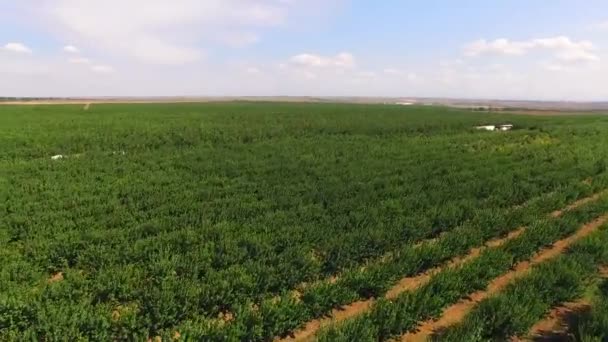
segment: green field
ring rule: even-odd
[[[416,106],[231,102],[198,104],[94,104],[86,111],[82,105],[0,106],[0,341],[148,340],[267,341],[291,335],[310,321],[331,314],[332,310],[357,301],[383,297],[400,279],[422,273],[525,225],[529,230],[499,248],[489,248],[471,262],[436,273],[426,285],[390,300],[379,300],[363,315],[321,329],[316,338],[327,341],[379,341],[401,336],[425,320],[440,317],[442,310],[477,290],[539,250],[573,234],[582,225],[608,212],[608,195],[556,217],[547,214],[608,188],[608,115],[532,116],[464,111],[440,107]],[[435,339],[460,341],[502,339],[523,334],[553,306],[581,295],[597,276],[596,267],[608,263],[608,230],[603,227],[557,258],[542,264],[499,294],[481,303],[462,321]],[[601,336],[597,331],[606,320],[606,300],[598,300],[598,309],[583,322],[588,335]],[[490,132],[473,129],[478,124],[512,123],[516,127],[510,132]]]

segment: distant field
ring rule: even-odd
[[[584,299],[590,288],[602,293],[600,265],[608,265],[608,191],[608,116],[536,116],[472,112],[442,107],[343,104],[230,102],[191,104],[124,104],[0,106],[0,341],[135,340],[271,341],[275,339],[345,341],[423,340],[429,338],[454,341],[499,340],[539,333],[532,327],[562,303]],[[585,317],[584,336],[599,336],[607,305],[603,295],[596,295],[597,309]],[[513,132],[489,132],[473,129],[476,125],[514,123]]]

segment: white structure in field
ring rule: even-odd
[[[513,124],[503,124],[501,125],[488,125],[476,126],[476,129],[480,130],[493,131],[509,131],[513,129]]]
[[[494,131],[496,130],[496,126],[494,125],[485,125],[481,126],[477,126],[476,129],[481,130]]]
[[[54,155],[56,156],[52,156],[51,159],[54,160],[58,160],[63,158],[63,155]]]

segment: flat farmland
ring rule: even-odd
[[[72,341],[76,340],[327,341],[445,340],[458,341],[525,339],[548,333],[570,334],[568,329],[544,331],[535,328],[567,303],[583,301],[594,309],[581,319],[585,327],[570,327],[590,338],[599,336],[606,311],[605,268],[608,264],[608,115],[537,116],[475,112],[444,107],[343,104],[228,102],[224,103],[45,105],[30,106],[2,105],[0,113],[0,340]],[[512,131],[494,132],[474,129],[485,124],[514,124]]]

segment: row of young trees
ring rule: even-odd
[[[538,221],[531,226],[520,236],[497,248],[487,249],[478,257],[460,267],[447,269],[434,276],[429,283],[412,292],[407,292],[392,300],[381,300],[367,313],[357,318],[324,331],[319,337],[319,341],[383,341],[415,329],[418,323],[425,320],[439,317],[442,313],[443,309],[476,291],[485,289],[491,280],[506,272],[519,262],[530,259],[538,250],[572,234],[582,225],[593,220],[608,211],[608,197],[604,196],[600,201],[592,203],[566,213],[560,218],[551,218]],[[465,322],[445,335],[446,340],[482,340],[507,338],[515,334],[524,332],[522,326],[515,322],[510,326],[501,321],[499,315],[484,311],[498,302],[504,310],[510,308],[515,318],[518,308],[505,300],[504,296],[515,296],[512,286],[506,293],[498,297],[493,297],[481,305]],[[545,301],[548,306],[576,294],[576,287],[568,287],[574,278],[582,282],[577,276],[592,273],[599,261],[591,255],[579,269],[566,262],[566,267],[577,271],[561,274],[560,270],[553,272],[551,266],[544,268],[548,274],[543,279],[548,288],[535,294],[539,297],[535,301]],[[542,283],[537,279],[533,279],[529,289],[524,290],[520,298],[522,306],[535,303],[526,301],[526,294]],[[542,318],[544,311],[536,308],[525,316],[530,327],[536,321],[529,318],[538,315],[537,320]],[[607,257],[606,252],[601,248],[596,248],[595,254],[597,258]],[[559,285],[565,287],[563,292],[550,285]]]

